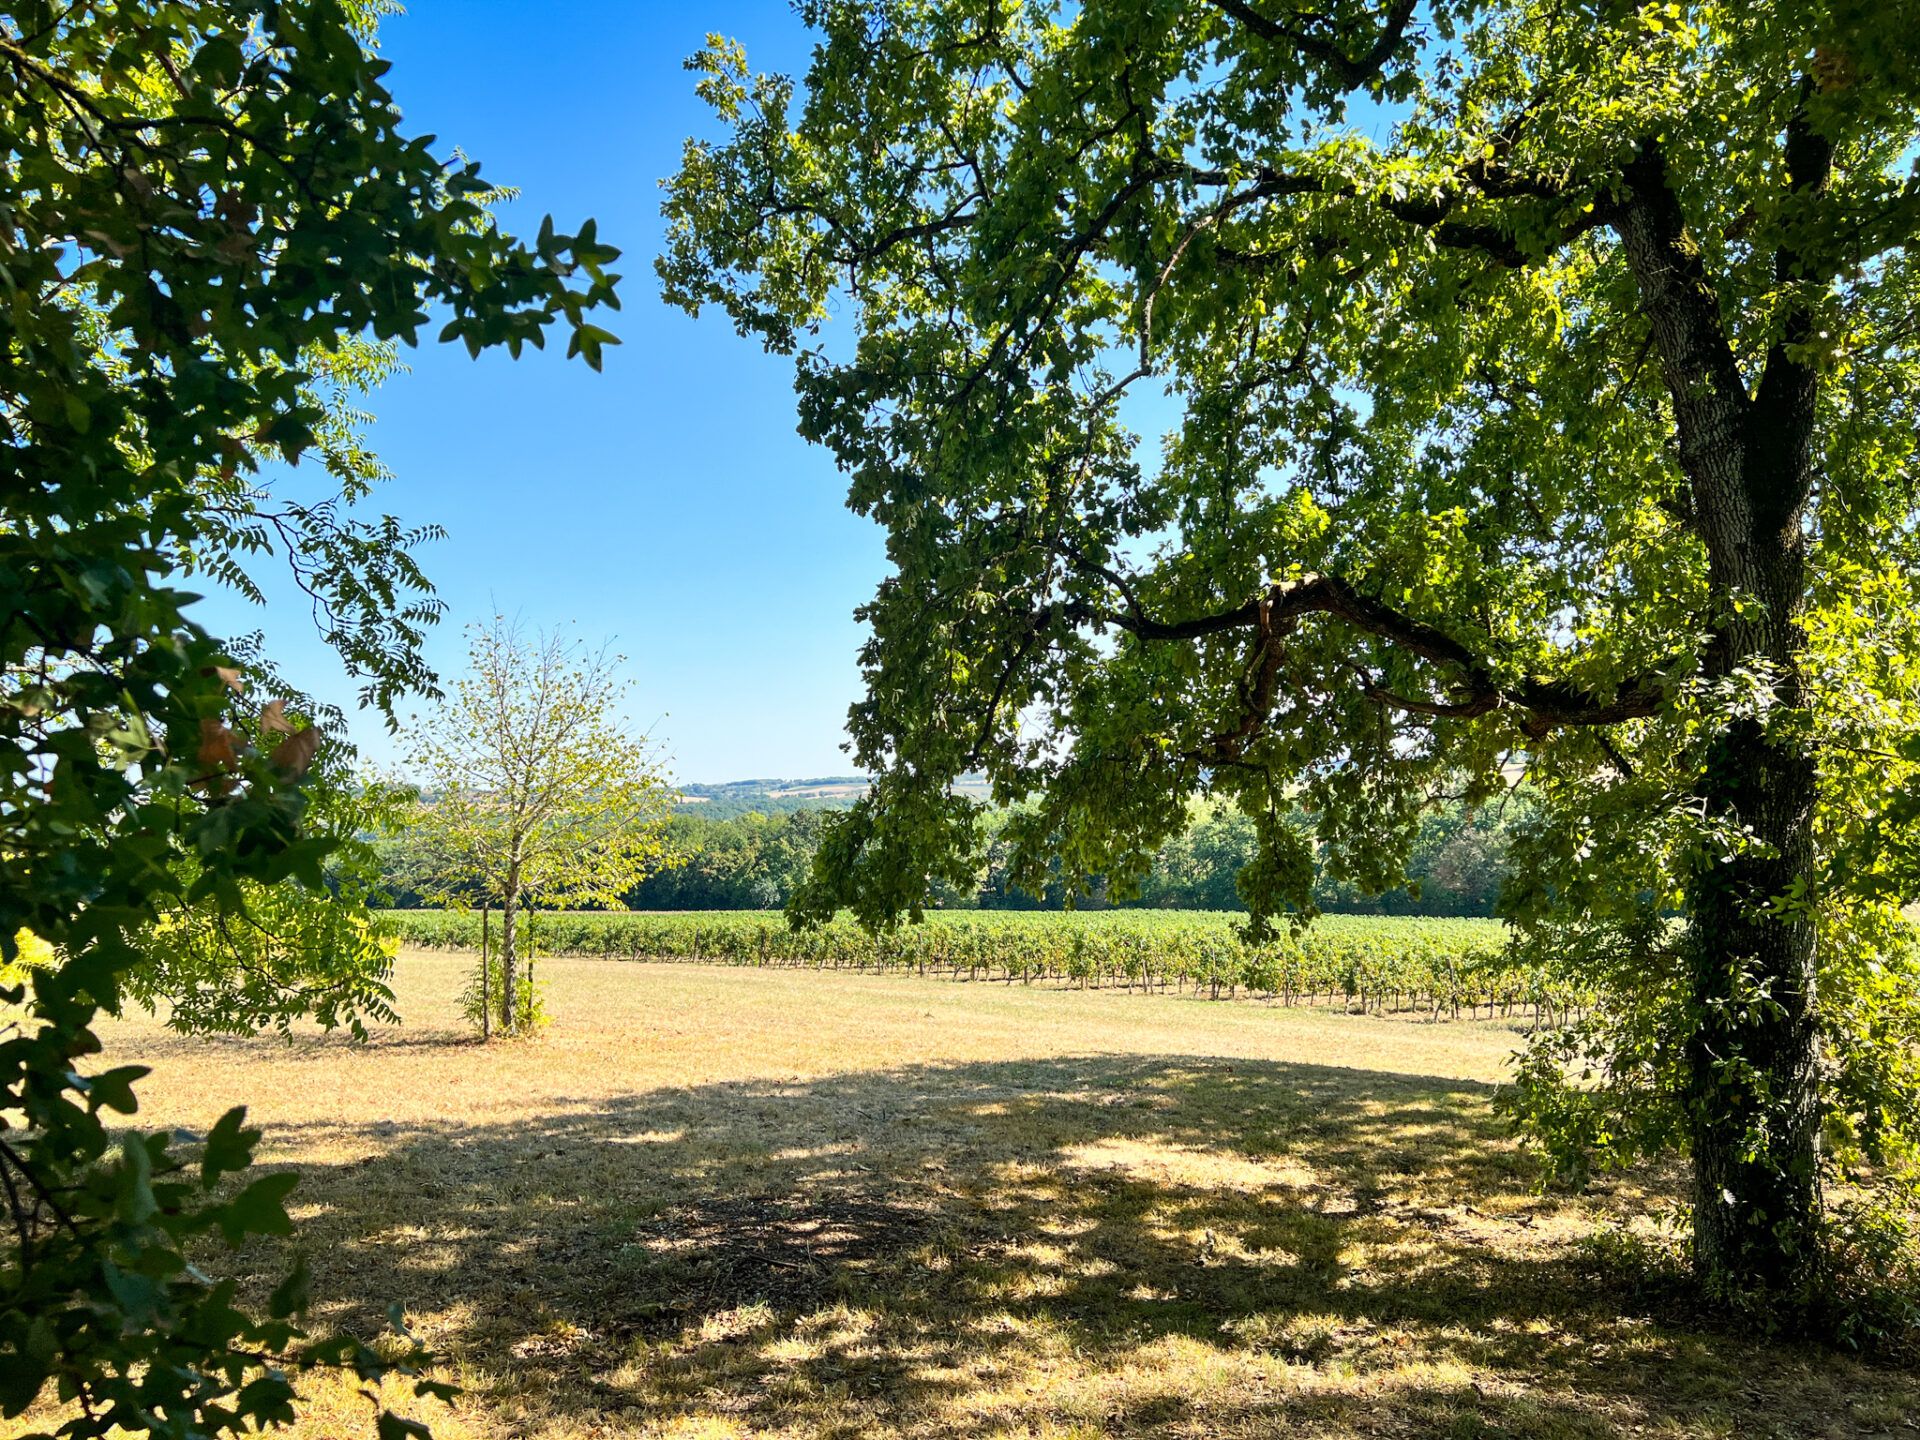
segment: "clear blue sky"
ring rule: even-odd
[[[742,40],[757,68],[802,71],[810,42],[783,0],[580,0],[561,9],[521,0],[408,0],[408,12],[384,22],[380,46],[394,66],[388,80],[413,129],[469,152],[490,179],[522,189],[505,220],[528,231],[549,211],[564,231],[593,215],[603,239],[622,248],[623,309],[606,322],[623,340],[598,375],[554,349],[518,360],[430,345],[405,355],[409,368],[373,396],[375,448],[398,475],[370,503],[407,521],[442,523],[450,534],[422,557],[450,611],[428,649],[442,675],[460,668],[463,622],[504,610],[534,625],[572,624],[591,641],[611,637],[629,657],[631,718],[666,740],[679,778],[691,781],[845,773],[853,767],[840,751],[846,707],[858,692],[856,604],[868,597],[885,568],[879,529],[844,509],[844,485],[827,456],[795,434],[790,363],[761,353],[716,313],[695,322],[661,304],[651,266],[661,234],[658,181],[674,171],[684,137],[711,128],[681,63],[713,30]],[[293,682],[324,698],[350,705],[353,689],[314,634],[298,597],[277,584],[265,611],[211,600],[209,620],[228,631],[259,627]],[[376,760],[394,754],[377,717],[355,716],[354,736]]]
[[[664,741],[683,782],[845,773],[853,767],[841,750],[846,709],[859,692],[855,606],[868,598],[886,568],[880,530],[844,509],[845,485],[826,455],[795,434],[790,362],[763,354],[716,312],[695,321],[661,303],[651,266],[662,236],[659,181],[674,172],[688,134],[718,134],[682,63],[714,32],[742,41],[755,68],[803,74],[813,41],[783,0],[580,0],[561,8],[522,0],[413,0],[380,31],[391,85],[414,133],[432,133],[443,156],[462,148],[491,180],[521,189],[502,219],[529,233],[548,212],[565,231],[594,216],[602,239],[622,247],[623,309],[602,321],[623,339],[598,375],[556,347],[517,360],[431,344],[403,355],[409,368],[372,397],[374,446],[397,476],[368,507],[450,532],[420,557],[450,610],[427,648],[443,677],[462,668],[465,624],[503,611],[537,627],[570,626],[591,644],[611,639],[629,658],[631,720]],[[271,653],[296,685],[352,711],[354,688],[315,633],[303,598],[283,580],[264,610],[216,596],[205,609],[216,634],[264,629]],[[1149,466],[1178,410],[1165,395],[1136,394],[1127,402]],[[390,763],[398,752],[378,716],[355,714],[352,733],[373,760]],[[1389,118],[1364,105],[1354,121],[1379,140]]]

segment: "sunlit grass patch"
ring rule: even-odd
[[[1490,1110],[1513,1032],[1114,994],[935,985],[905,978],[545,960],[557,1020],[538,1041],[479,1047],[456,1024],[460,957],[406,955],[397,974],[406,1026],[356,1050],[330,1040],[185,1042],[141,1021],[112,1029],[112,1051],[156,1064],[143,1121],[202,1129],[229,1103],[251,1100],[272,1160],[303,1165],[299,1204],[323,1323],[372,1334],[395,1301],[466,1392],[430,1419],[445,1437],[1196,1437],[1538,1437],[1899,1435],[1920,1401],[1917,1377],[1823,1351],[1730,1338],[1638,1286],[1605,1235],[1656,1236],[1676,1178],[1656,1171],[1618,1179],[1584,1197],[1537,1194],[1530,1162]],[[349,1385],[316,1382],[298,1439],[364,1433],[371,1410]],[[257,1286],[283,1256],[245,1258]]]

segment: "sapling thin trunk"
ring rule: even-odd
[[[500,1027],[503,1034],[513,1034],[515,1027],[513,998],[517,979],[515,946],[516,894],[512,889],[503,898],[501,958],[502,956],[502,981],[500,1007]]]

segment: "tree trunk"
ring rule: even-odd
[[[1624,252],[1641,294],[1674,414],[1679,463],[1688,480],[1692,525],[1706,550],[1713,629],[1703,659],[1705,678],[1772,692],[1760,714],[1733,714],[1707,742],[1697,792],[1710,833],[1687,875],[1687,1107],[1694,1168],[1694,1258],[1696,1273],[1709,1291],[1793,1303],[1810,1298],[1819,1267],[1819,1093],[1812,830],[1817,793],[1817,768],[1794,714],[1807,703],[1801,663],[1806,586],[1805,505],[1811,493],[1818,375],[1799,353],[1814,323],[1804,306],[1790,311],[1766,356],[1757,390],[1748,392],[1699,245],[1691,237],[1660,145],[1649,139],[1624,174],[1631,198],[1618,224]],[[1827,184],[1831,154],[1800,114],[1789,123],[1786,157],[1789,187],[1810,192]],[[1799,257],[1782,250],[1775,268],[1783,283],[1799,277]]]
[[[503,896],[500,955],[502,980],[501,991],[500,1028],[503,1034],[512,1034],[517,1026],[514,1000],[516,989],[516,892],[510,887]]]
[[[1711,594],[1724,612],[1738,595],[1741,607],[1719,624],[1706,657],[1707,678],[1721,681],[1746,671],[1765,677],[1773,696],[1766,716],[1734,718],[1709,742],[1699,786],[1706,821],[1735,829],[1738,847],[1729,855],[1711,843],[1697,856],[1688,889],[1690,927],[1685,950],[1693,1011],[1687,1051],[1694,1174],[1695,1269],[1711,1289],[1805,1301],[1816,1283],[1822,1201],[1819,1172],[1820,1112],[1813,834],[1818,782],[1815,760],[1795,716],[1808,701],[1801,665],[1807,567],[1800,506],[1812,486],[1805,440],[1812,435],[1811,397],[1769,395],[1765,381],[1749,416],[1740,480],[1749,510],[1739,544],[1710,555]]]
[[[1687,1053],[1694,1176],[1694,1252],[1697,1272],[1712,1290],[1807,1298],[1815,1278],[1820,1213],[1818,1043],[1814,927],[1809,911],[1769,914],[1768,902],[1793,894],[1810,870],[1815,777],[1809,756],[1765,736],[1758,722],[1741,721],[1715,738],[1701,788],[1709,817],[1742,824],[1758,847],[1724,862],[1706,854],[1693,874],[1686,952],[1693,1010]]]

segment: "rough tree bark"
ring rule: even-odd
[[[1694,1182],[1694,1262],[1698,1274],[1713,1290],[1806,1295],[1816,1277],[1820,1213],[1818,1059],[1814,926],[1807,909],[1779,910],[1773,903],[1810,885],[1817,770],[1807,746],[1757,718],[1731,720],[1709,743],[1697,791],[1705,817],[1743,831],[1747,839],[1729,858],[1708,846],[1688,877],[1688,925],[1684,947],[1693,1014],[1686,1055]],[[1800,620],[1807,599],[1803,508],[1811,491],[1816,373],[1795,356],[1811,322],[1798,311],[1768,355],[1757,393],[1750,394],[1736,364],[1727,326],[1656,143],[1647,143],[1626,176],[1631,196],[1619,224],[1623,249],[1644,300],[1674,412],[1680,463],[1690,483],[1692,518],[1707,551],[1714,621],[1703,668],[1709,681],[1755,671],[1771,687],[1774,706],[1789,712],[1805,704]],[[1788,142],[1789,183],[1799,189],[1824,187],[1829,161],[1823,146],[1798,124]],[[1784,253],[1776,261],[1783,282],[1799,279],[1795,258]]]

